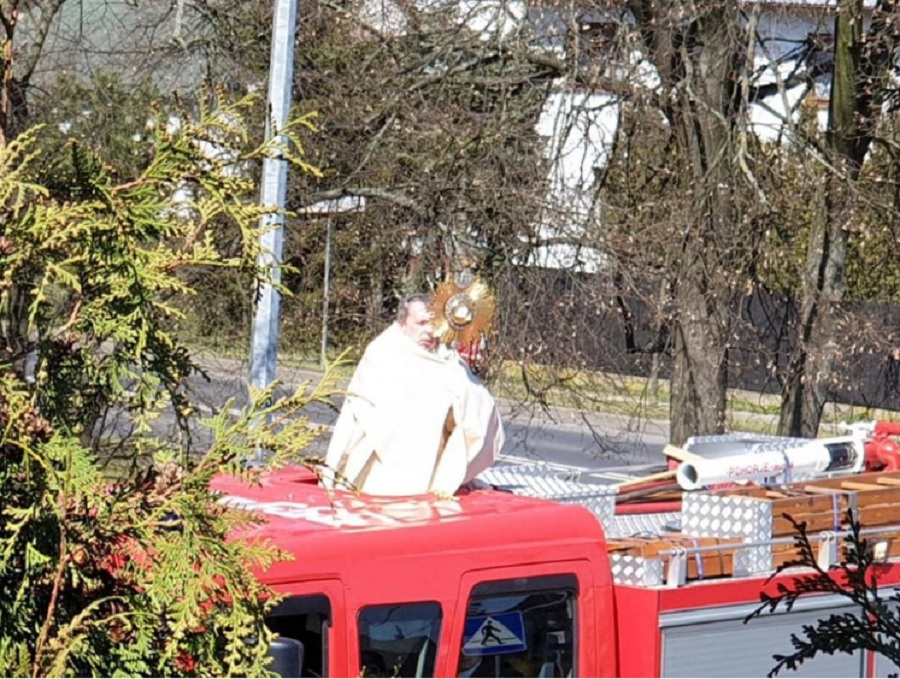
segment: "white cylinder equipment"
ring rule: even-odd
[[[863,443],[851,437],[829,439],[812,440],[806,443],[738,455],[688,461],[680,464],[676,472],[676,480],[683,490],[696,490],[710,485],[747,480],[774,479],[780,477],[782,482],[789,482],[794,475],[800,475],[807,478],[812,475],[836,472],[850,473],[858,470],[864,462]]]

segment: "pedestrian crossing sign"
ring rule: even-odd
[[[521,612],[515,611],[490,615],[468,617],[465,622],[464,641],[462,651],[464,656],[483,656],[507,654],[520,652],[527,649],[525,638],[523,618]]]

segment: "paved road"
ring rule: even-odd
[[[597,472],[614,480],[631,471],[622,467],[633,467],[635,472],[658,466],[663,462],[661,451],[667,440],[668,422],[639,420],[618,415],[593,413],[585,414],[572,410],[555,408],[548,410],[530,411],[509,403],[500,403],[506,435],[502,458],[509,463],[543,463],[558,468]],[[220,409],[229,398],[233,398],[238,406],[246,401],[245,389],[239,369],[229,365],[227,370],[219,368],[209,369],[209,381],[198,377],[191,380],[190,385],[193,396],[207,412]],[[339,398],[333,407],[313,403],[306,411],[312,422],[327,426],[334,424],[340,403]],[[285,394],[302,380],[316,378],[315,374],[297,372],[279,377],[286,383],[278,395]],[[322,454],[327,446],[327,439],[318,441],[311,452]]]

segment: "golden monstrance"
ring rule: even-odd
[[[469,345],[487,333],[493,321],[495,306],[495,299],[488,285],[483,281],[466,271],[443,283],[439,286],[432,298],[432,308],[435,318],[435,335],[446,344],[456,342],[461,345]]]

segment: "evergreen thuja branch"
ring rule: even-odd
[[[160,125],[139,166],[119,173],[86,145],[73,144],[50,150],[50,161],[37,163],[32,131],[0,151],[0,311],[13,330],[12,356],[38,355],[32,381],[9,369],[0,376],[0,495],[4,502],[5,531],[0,531],[0,591],[11,594],[0,598],[0,651],[15,659],[0,658],[0,668],[23,668],[16,674],[169,676],[179,674],[264,676],[266,658],[264,614],[272,593],[254,575],[277,556],[274,547],[240,538],[240,531],[261,519],[220,504],[209,483],[216,474],[229,470],[253,478],[242,464],[258,441],[276,442],[279,454],[296,454],[313,433],[300,416],[305,393],[283,401],[266,434],[253,428],[261,405],[234,419],[227,411],[214,425],[212,448],[192,468],[175,441],[154,438],[154,417],[171,405],[184,435],[193,408],[184,383],[196,363],[178,335],[184,312],[179,300],[193,294],[199,276],[215,265],[256,280],[265,276],[256,267],[261,206],[248,199],[255,184],[249,171],[237,177],[220,171],[230,164],[206,157],[199,140],[248,146],[254,132],[237,117],[214,124],[208,119],[230,109],[226,103],[169,133]],[[110,484],[92,451],[99,451],[103,435],[130,456],[131,467]],[[157,462],[182,459],[182,474],[171,477],[158,466],[145,473],[137,464],[147,452]],[[260,147],[236,149],[242,171],[264,158]],[[112,426],[103,418],[115,409],[128,418],[128,431]],[[187,184],[191,192],[186,203],[173,203],[173,192]],[[36,343],[23,334],[34,331]]]
[[[900,618],[897,613],[897,604],[900,604],[900,595],[895,594],[888,598],[888,602],[877,602],[874,607],[875,611],[871,618],[878,632],[886,638],[893,639],[896,643],[900,643]]]
[[[58,545],[58,561],[54,575],[50,599],[35,649],[32,671],[33,676],[37,677],[41,666],[44,649],[49,637],[51,628],[56,620],[56,610],[64,586],[65,574],[69,562],[67,536],[67,524],[68,490],[71,477],[71,453],[67,453],[68,463],[65,469],[65,482],[58,492],[58,516],[60,523]]]
[[[847,521],[850,528],[844,540],[846,555],[834,569],[825,569],[820,566],[805,524],[785,515],[796,531],[795,540],[798,556],[781,565],[767,580],[767,586],[790,570],[803,569],[803,574],[796,574],[789,582],[775,581],[775,593],[760,592],[760,605],[745,619],[745,624],[767,613],[772,613],[782,606],[789,612],[796,602],[805,596],[827,594],[843,598],[856,611],[831,614],[813,624],[803,625],[799,633],[792,633],[789,639],[794,651],[788,654],[773,654],[775,664],[768,676],[774,676],[784,669],[793,670],[821,654],[854,653],[862,649],[879,653],[900,667],[900,637],[897,616],[891,607],[887,606],[878,589],[878,577],[881,566],[874,558],[867,542],[862,536],[860,524],[852,511],[848,510]],[[896,594],[889,600],[899,600]]]
[[[117,622],[128,625],[141,618],[147,617],[145,613],[131,610],[124,610],[97,617],[91,617],[100,609],[111,604],[127,605],[128,601],[126,596],[117,595],[94,600],[69,622],[59,630],[52,644],[54,650],[58,649],[48,666],[49,671],[45,674],[52,676],[60,676],[64,674],[67,662],[77,643],[87,637],[93,630],[102,629]]]

